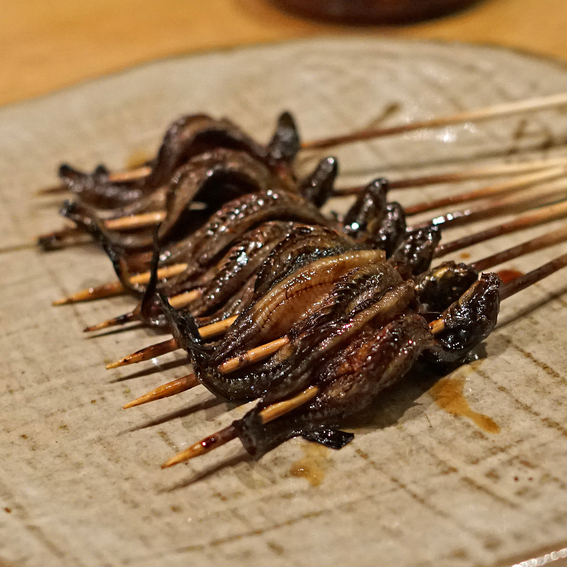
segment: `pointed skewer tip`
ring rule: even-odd
[[[204,454],[223,445],[239,436],[237,428],[234,423],[223,429],[207,437],[196,443],[187,449],[177,454],[161,465],[161,468],[167,468],[179,463],[186,461]],[[266,407],[260,412],[260,416],[264,424],[279,418],[311,400],[320,392],[318,386],[312,386],[290,399],[278,402]]]
[[[225,444],[238,436],[238,432],[234,424],[232,424],[212,435],[207,436],[207,437],[191,446],[187,449],[176,454],[161,465],[161,469],[170,467],[179,463],[184,462],[204,454]]]
[[[130,312],[125,314],[124,314],[91,326],[89,326],[83,329],[83,332],[92,332],[97,331],[116,326],[122,325],[135,320],[137,318],[135,312]]]
[[[160,399],[172,396],[192,388],[200,384],[199,382],[194,374],[189,374],[162,385],[136,399],[129,402],[122,407],[126,409],[147,403]]]

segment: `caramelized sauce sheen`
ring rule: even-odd
[[[505,269],[498,271],[497,274],[500,278],[504,284],[505,284],[515,279],[520,276],[524,275],[523,273],[517,270],[513,269]]]
[[[474,371],[474,364],[457,371],[450,376],[443,378],[436,383],[429,391],[438,406],[449,414],[457,416],[467,417],[481,429],[489,433],[496,434],[500,432],[500,426],[490,417],[475,411],[471,408],[463,393],[466,376]]]
[[[325,473],[328,463],[328,453],[329,449],[316,443],[306,442],[302,442],[301,447],[304,453],[304,457],[292,463],[290,470],[290,474],[296,477],[305,478],[314,487],[319,486],[325,477]]]

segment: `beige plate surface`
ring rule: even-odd
[[[200,111],[231,117],[262,140],[267,138],[279,110],[293,110],[306,139],[371,124],[389,109],[382,121],[391,124],[519,98],[567,90],[567,70],[556,63],[498,49],[450,44],[345,39],[312,41],[200,55],[159,62],[34,101],[0,110],[0,279],[2,367],[0,469],[0,565],[51,566],[113,565],[350,566],[502,565],[565,546],[567,519],[566,271],[505,302],[499,329],[486,341],[486,359],[450,378],[478,415],[454,416],[441,408],[430,388],[416,376],[383,396],[373,415],[358,431],[354,442],[336,453],[294,439],[255,463],[245,460],[238,442],[182,467],[161,471],[160,462],[245,411],[217,403],[204,389],[124,412],[121,404],[186,370],[172,367],[179,355],[146,366],[108,374],[102,364],[156,340],[142,329],[88,339],[81,334],[82,327],[121,312],[132,303],[127,298],[58,308],[49,305],[58,296],[113,277],[109,263],[100,252],[85,246],[43,256],[30,244],[34,235],[59,226],[56,199],[34,198],[34,190],[55,182],[54,170],[61,160],[90,169],[100,162],[121,169],[132,156],[152,153],[168,123],[180,114]],[[567,131],[567,116],[554,110],[529,117],[503,119],[477,126],[468,124],[339,150],[345,182],[470,163],[517,159],[517,152],[562,144]],[[521,272],[557,254],[563,246],[512,263]],[[474,259],[516,240],[506,238],[468,251]],[[397,196],[406,204],[421,198],[416,191]],[[451,190],[440,186],[420,193],[430,196]]]

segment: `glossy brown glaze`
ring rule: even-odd
[[[500,427],[493,419],[486,415],[479,413],[472,409],[464,395],[464,388],[467,374],[474,372],[475,364],[473,364],[458,370],[451,375],[440,379],[429,391],[438,406],[449,414],[470,419],[474,424],[487,433],[496,434],[500,432]]]
[[[499,276],[503,283],[507,283],[517,278],[518,277],[523,275],[523,272],[515,269],[502,269],[497,272],[498,277]]]

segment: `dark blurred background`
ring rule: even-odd
[[[150,60],[198,51],[324,35],[355,34],[372,37],[428,38],[498,44],[567,59],[567,0],[376,0],[332,0],[326,4],[321,0],[127,0],[90,0],[84,3],[73,0],[0,0],[0,52],[2,56],[0,68],[0,104],[19,101]],[[345,3],[377,10],[366,19],[354,17],[343,10]],[[373,25],[377,21],[397,21],[440,14],[445,7],[451,14],[416,23]],[[326,11],[327,20],[321,21],[280,9],[284,3],[303,12],[309,11],[310,1],[312,13]],[[346,20],[363,21],[364,25],[342,25],[335,22]]]

